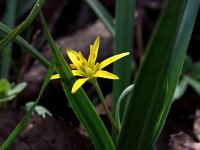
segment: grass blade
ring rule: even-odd
[[[40,13],[43,29],[44,27],[45,34],[50,47],[51,47],[54,58],[58,67],[58,71],[60,75],[61,79],[61,83],[66,96],[70,104],[76,115],[80,121],[87,131],[94,145],[97,150],[103,150],[101,149],[108,150],[113,150],[116,148],[115,147],[109,134],[102,121],[96,111],[94,107],[82,89],[80,89],[75,93],[77,94],[71,94],[71,88],[75,81],[75,78],[72,73],[71,70],[67,64],[55,43],[52,38],[49,32],[46,24],[42,14]]]
[[[0,41],[0,51],[2,51],[5,46],[10,42],[18,35],[27,27],[30,25],[39,12],[39,11],[41,7],[45,1],[46,0],[38,0],[34,7],[33,8],[31,12],[25,21],[24,21],[9,34]]]
[[[35,4],[37,0],[30,0],[32,1],[28,0],[19,0],[19,1],[17,9],[17,13],[16,14],[17,18],[19,18],[23,15]]]
[[[172,102],[172,98],[175,88],[177,82],[179,77],[186,51],[189,40],[195,19],[199,4],[199,0],[190,1],[184,0],[168,0],[165,9],[160,18],[153,34],[148,44],[146,52],[140,69],[136,81],[135,86],[128,103],[126,109],[125,116],[122,125],[122,129],[119,136],[117,144],[117,149],[121,149],[126,150],[126,149],[143,150],[151,149],[163,125],[171,104]],[[183,29],[186,25],[187,27],[186,33]]]
[[[115,32],[113,20],[112,16],[110,14],[105,8],[99,1],[100,0],[86,0],[86,1],[88,4],[93,10],[101,20],[106,26],[107,28],[113,36],[115,36]]]
[[[117,54],[125,52],[123,51],[128,51],[132,52],[133,46],[133,42],[134,16],[135,4],[136,0],[117,0],[116,7],[116,30],[115,45],[115,49],[114,53]],[[125,58],[113,64],[113,72],[119,76],[121,80],[113,82],[113,104],[112,106],[113,116],[115,116],[115,111],[117,102],[120,95],[125,88],[131,84],[131,70],[132,56],[130,55]],[[122,111],[124,107],[122,105]]]
[[[173,97],[176,86],[178,82],[179,77],[181,73],[182,67],[185,59],[186,53],[186,52],[190,39],[194,25],[200,3],[200,1],[199,0],[195,0],[192,2],[187,2],[187,5],[184,12],[183,17],[180,28],[178,34],[176,42],[174,46],[173,52],[172,52],[170,60],[168,67],[168,86],[169,84],[167,95],[165,102],[164,107],[160,116],[157,123],[156,123],[157,128],[154,132],[154,137],[153,135],[152,139],[154,142],[157,138],[163,126],[168,113],[171,105],[173,101]]]
[[[50,64],[48,60],[43,56],[42,55],[39,51],[38,53],[38,50],[37,50],[25,40],[22,37],[18,36],[14,39],[17,44],[26,51],[31,54],[31,56],[35,58],[37,60],[43,65],[47,68],[48,68]],[[11,31],[11,29],[6,26],[2,23],[0,21],[0,32],[1,32],[6,35],[10,33]]]
[[[45,89],[48,84],[49,81],[54,71],[55,67],[55,63],[53,60],[47,72],[47,74],[45,78],[41,89],[37,99],[36,100],[34,104],[31,108],[22,119],[18,124],[17,126],[9,136],[4,143],[0,146],[0,150],[7,150],[12,143],[19,134],[24,127],[28,121],[28,120],[31,116],[35,108],[39,101],[42,96]]]
[[[133,90],[134,86],[133,84],[129,86],[121,93],[121,94],[118,100],[116,105],[115,118],[117,124],[120,129],[121,129],[121,125],[120,114],[120,107],[122,103],[122,100],[128,97],[126,96]]]
[[[0,73],[1,73],[0,77],[2,78],[6,78],[8,79],[9,72],[10,70],[10,66],[12,58],[11,54],[12,48],[12,43],[11,43],[5,47],[6,50],[2,52],[1,59],[1,69]],[[7,6],[6,11],[6,12],[5,16],[3,20],[5,24],[12,28],[13,28],[15,23],[17,2],[18,1],[8,0],[6,6]]]

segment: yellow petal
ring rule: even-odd
[[[81,61],[82,63],[80,56],[80,54],[75,51],[71,49],[68,49],[67,47],[66,51],[68,56],[74,65],[77,69],[82,71],[83,73],[84,71],[84,66],[83,68]]]
[[[60,78],[59,74],[54,74],[56,75],[52,75],[51,78],[52,79],[56,79]]]
[[[88,67],[88,62],[87,61],[83,56],[81,52],[79,52],[79,57],[80,57],[82,61],[82,65],[85,67]]]
[[[88,59],[88,63],[90,68],[94,68],[93,67],[95,64],[98,53],[99,46],[100,42],[100,37],[98,36],[95,41],[93,45],[90,45],[90,54]]]
[[[93,70],[93,72],[95,72],[99,70],[99,68],[100,64],[97,62],[94,67]]]
[[[93,45],[94,56],[93,57],[95,58],[93,58],[95,62],[98,54],[98,53],[100,42],[100,37],[98,35]]]
[[[99,69],[102,69],[112,63],[118,60],[118,59],[122,59],[121,58],[126,56],[129,55],[129,52],[124,52],[126,53],[122,53],[108,58],[100,63],[100,65]]]
[[[68,56],[74,65],[77,66],[76,64],[78,63],[79,66],[78,55],[80,53],[78,53],[75,51],[71,49],[66,48],[66,51]]]
[[[80,76],[84,77],[86,75],[82,74],[84,73],[77,70],[72,70],[73,75],[76,76]]]
[[[78,79],[74,84],[72,88],[71,93],[74,94],[86,81],[90,79],[91,78],[80,78],[82,79]]]
[[[100,70],[96,72],[93,76],[94,77],[98,77],[112,79],[118,79],[120,78],[116,75],[109,72],[102,70]]]

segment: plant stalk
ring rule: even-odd
[[[103,95],[98,83],[96,79],[91,82],[95,88],[97,92],[100,99],[102,105],[105,111],[108,118],[111,123],[111,124],[116,131],[119,132],[119,128],[116,123],[113,117],[112,116],[112,115],[109,109],[108,108]]]

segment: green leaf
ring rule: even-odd
[[[172,102],[173,94],[180,75],[186,52],[191,35],[196,16],[197,14],[200,1],[196,0],[191,1],[185,0],[168,0],[165,6],[165,8],[148,43],[145,55],[136,79],[135,85],[127,105],[126,110],[117,144],[117,149],[130,150],[128,149],[141,150],[148,150],[152,148],[164,124]]]
[[[117,102],[115,115],[115,119],[119,128],[121,128],[120,113],[120,106],[122,101],[127,95],[128,94],[133,90],[134,86],[135,85],[131,85],[127,87],[121,94]]]
[[[191,77],[200,82],[200,63],[197,63],[196,65],[195,63],[190,74]]]
[[[26,84],[27,83],[21,83],[15,86],[15,85],[8,83],[10,82],[5,79],[1,79],[0,82],[0,106],[2,106],[2,104],[7,104],[5,103],[15,98],[16,97],[16,93],[17,94],[23,90],[25,88]]]
[[[1,65],[0,70],[1,68],[0,73],[1,73],[0,76],[3,78],[8,78],[9,74],[10,68],[12,57],[11,53],[12,49],[12,43],[11,43],[4,48],[7,49],[3,51],[1,57]],[[6,11],[5,15],[3,19],[3,22],[8,26],[12,28],[13,28],[15,24],[16,14],[17,1],[9,0],[7,0],[6,7]]]
[[[188,83],[194,90],[199,96],[200,94],[200,82],[196,80],[195,79],[190,77],[191,76],[187,76],[185,77]]]
[[[0,94],[4,94],[7,93],[10,88],[10,84],[9,81],[8,81],[5,79],[1,79],[0,82]]]
[[[17,18],[18,18],[25,14],[34,4],[37,0],[30,0],[32,1],[28,0],[19,0],[16,14]]]
[[[186,74],[193,68],[194,64],[192,58],[188,55],[186,55],[183,66],[182,71],[183,75],[185,72]]]
[[[10,90],[8,90],[7,95],[15,95],[22,91],[25,87],[26,87],[27,83],[23,82],[21,83],[20,83],[13,87],[11,86]]]
[[[100,0],[86,0],[86,1],[93,10],[101,20],[106,26],[112,35],[115,36],[115,31],[114,26],[113,19],[112,17],[102,4],[98,1]]]
[[[97,112],[96,112],[94,107],[84,92],[81,87],[76,93],[77,94],[71,94],[71,88],[75,81],[75,78],[72,73],[71,70],[65,60],[52,38],[49,32],[43,16],[42,13],[40,13],[42,25],[44,29],[45,33],[48,43],[51,48],[53,55],[54,58],[58,67],[58,72],[61,78],[60,80],[63,87],[63,89],[68,100],[70,104],[70,105],[78,118],[88,133],[94,145],[97,150],[103,150],[101,149],[108,150],[114,150],[115,148],[111,138]]]
[[[55,61],[52,61],[52,62],[47,72],[47,74],[44,80],[42,87],[38,96],[34,104],[31,108],[21,120],[16,127],[9,136],[4,143],[0,146],[0,150],[7,150],[12,143],[22,130],[28,121],[32,114],[34,110],[42,96],[44,91],[47,86],[50,79],[54,71],[55,65]]]
[[[5,103],[15,98],[17,94],[23,90],[26,86],[26,83],[21,83],[13,87],[14,86],[10,85],[10,83],[7,81],[9,84],[9,85],[5,85],[0,83],[0,87],[1,87],[1,84],[3,88],[7,88],[5,91],[7,92],[3,92],[2,97],[0,94],[0,104],[7,104]],[[0,89],[0,93],[1,93],[1,89]]]
[[[157,121],[157,129],[155,132],[155,139],[158,136],[163,126],[168,113],[171,105],[174,92],[179,79],[186,54],[187,48],[189,44],[190,39],[194,25],[200,3],[200,1],[199,0],[195,0],[193,1],[187,1],[187,5],[184,12],[180,28],[179,29],[178,37],[177,37],[176,41],[171,57],[170,62],[168,66],[169,84],[169,90],[167,94],[167,97],[165,101],[164,107],[160,116],[159,121],[158,123]]]
[[[177,85],[173,96],[173,100],[176,100],[182,97],[184,94],[187,88],[188,84],[188,82],[186,78],[184,76],[184,78],[180,80],[178,85]]]
[[[127,51],[131,52],[130,55],[123,59],[118,61],[113,64],[113,72],[119,76],[120,80],[116,81],[113,82],[113,102],[112,106],[113,116],[115,116],[115,112],[117,101],[120,95],[125,88],[131,84],[131,66],[133,59],[132,54],[133,56],[133,44],[134,26],[135,22],[134,21],[134,16],[135,6],[136,0],[117,0],[116,3],[116,28],[115,45],[115,49],[114,54],[117,54],[122,53]],[[122,112],[124,112],[124,106],[122,106]]]
[[[33,47],[31,46],[33,45],[31,45],[21,37],[19,36],[18,35],[15,39],[15,42],[22,48],[26,51],[31,54],[31,56],[35,58],[37,60],[47,68],[48,68],[49,64],[50,64],[48,60]],[[11,29],[10,29],[2,23],[0,21],[0,32],[5,33],[3,34],[7,34],[6,35],[11,33]]]
[[[0,51],[3,50],[4,47],[10,42],[25,29],[31,24],[39,12],[39,11],[41,7],[45,1],[46,0],[38,0],[37,3],[36,3],[28,17],[27,17],[25,21],[24,21],[9,34],[5,37],[4,38],[4,39],[0,41]]]
[[[5,96],[2,98],[0,98],[0,106],[4,106],[7,102],[12,100],[17,96],[15,95],[8,95],[10,96]]]
[[[51,118],[53,116],[51,112],[47,109],[44,107],[40,105],[38,105],[35,107],[35,111],[36,113],[44,118],[47,116],[45,115],[49,115]],[[25,108],[28,112],[34,104],[34,102],[29,102],[25,104]]]

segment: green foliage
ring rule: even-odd
[[[112,16],[109,13],[99,1],[100,0],[86,0],[86,1],[89,5],[94,11],[101,20],[106,26],[112,35],[115,36],[115,30]]]
[[[14,36],[12,40],[16,40],[15,41],[22,49],[31,54],[31,56],[35,58],[37,60],[43,65],[47,68],[48,68],[49,64],[50,64],[48,60],[39,52],[34,47],[21,37],[19,35],[15,37],[17,38],[14,39]],[[0,21],[0,32],[6,35],[11,34],[12,34],[14,33],[11,33],[11,30],[11,29],[6,26],[2,23]],[[15,31],[12,31],[13,32]]]
[[[144,58],[136,79],[134,89],[128,101],[124,118],[122,124],[122,128],[118,140],[117,145],[117,149],[121,149],[126,150],[126,149],[143,150],[152,149],[153,145],[155,142],[163,126],[172,102],[172,98],[174,93],[175,88],[179,78],[187,48],[192,31],[195,20],[198,10],[199,0],[190,1],[184,0],[168,0],[166,4],[163,12],[149,41]]]
[[[22,16],[29,10],[30,10],[31,7],[35,4],[37,0],[30,0],[32,1],[28,0],[18,0],[17,6],[16,17],[18,18]]]
[[[12,41],[15,41],[17,44],[28,52],[43,65],[48,68],[47,74],[39,94],[35,102],[28,103],[26,107],[29,110],[6,140],[0,147],[1,150],[8,149],[13,141],[23,128],[35,110],[43,116],[51,113],[41,106],[37,105],[52,75],[55,71],[55,65],[61,78],[61,83],[67,99],[70,105],[74,111],[77,117],[86,130],[96,149],[115,150],[113,149],[126,150],[132,149],[137,150],[148,150],[152,148],[164,124],[171,105],[175,89],[176,87],[175,97],[176,99],[181,96],[189,85],[200,95],[200,63],[194,63],[188,56],[186,59],[179,84],[176,88],[181,72],[188,45],[199,6],[200,0],[194,0],[190,1],[186,0],[168,0],[147,46],[143,60],[134,82],[134,86],[129,87],[132,74],[131,69],[132,56],[115,64],[114,71],[121,78],[119,82],[114,83],[114,92],[113,108],[117,122],[121,129],[118,136],[115,133],[112,140],[105,126],[82,88],[79,89],[76,94],[71,94],[71,90],[72,86],[76,80],[69,67],[52,38],[49,32],[42,14],[40,14],[42,23],[48,43],[51,48],[54,59],[51,64],[35,49],[18,35],[30,25],[38,14],[45,0],[38,0],[27,19],[14,29],[12,30],[0,22],[0,34],[4,37],[0,42],[0,52]],[[93,1],[86,0],[106,25],[115,39],[115,53],[119,53],[133,49],[133,32],[134,22],[135,0],[117,0],[116,9],[116,25],[114,29],[113,19],[106,9],[97,0]],[[11,84],[3,78],[0,82],[0,104],[8,101],[15,97],[27,84],[23,83],[17,85]],[[26,5],[31,6],[34,1],[20,0],[20,2],[25,2],[22,11],[17,13],[17,16],[24,13],[27,9]],[[127,106],[122,106],[122,102]],[[120,117],[123,116],[122,122]]]
[[[9,101],[15,98],[17,95],[19,93],[25,88],[27,84],[25,83],[26,82],[22,83],[16,85],[13,83],[10,84],[8,80],[4,79],[1,79],[0,82],[0,105],[6,104]]]
[[[127,95],[130,94],[131,91],[133,90],[134,86],[135,85],[131,85],[129,86],[123,91],[119,97],[118,101],[117,101],[115,113],[115,119],[119,128],[121,128],[120,113],[120,108],[122,100],[127,100]]]
[[[47,116],[45,115],[48,115],[52,117],[53,116],[51,112],[46,108],[44,106],[38,105],[35,107],[35,111],[36,113],[44,118]],[[25,108],[28,112],[34,104],[34,102],[28,102],[25,104]]]
[[[25,21],[23,22],[17,27],[9,34],[0,41],[0,51],[2,51],[5,46],[10,42],[18,35],[30,25],[33,21],[39,12],[42,6],[45,1],[46,0],[38,0],[34,7],[33,8],[31,12]]]
[[[30,109],[26,114],[20,121],[17,125],[16,127],[9,136],[4,143],[0,146],[0,150],[7,150],[12,143],[15,139],[20,133],[28,121],[35,109],[45,90],[45,89],[47,86],[49,82],[50,78],[52,75],[54,71],[55,66],[55,62],[53,60],[52,63],[50,65],[45,78],[42,86],[38,96],[35,102]]]
[[[7,49],[3,51],[1,57],[0,76],[2,78],[8,78],[10,69],[10,66],[12,58],[11,54],[12,50],[12,43],[11,43],[8,45],[3,49]],[[3,21],[6,25],[12,28],[14,27],[15,23],[16,13],[17,1],[9,0],[7,0],[6,9],[6,10]]]
[[[10,83],[5,79],[1,79],[0,82],[0,93],[3,94],[7,93],[7,92],[10,88]]]
[[[7,0],[6,7],[6,11],[4,15],[3,21],[8,27],[13,28],[15,25],[16,19],[23,15],[28,10],[29,10],[32,5],[37,1],[35,0],[15,0]],[[8,79],[10,71],[10,69],[12,61],[12,43],[10,43],[4,48],[5,50],[1,53],[1,57],[0,62],[1,63],[0,70],[0,77]]]
[[[112,107],[113,112],[113,116],[115,116],[115,112],[117,101],[120,95],[125,88],[131,84],[132,69],[133,53],[134,26],[135,22],[134,20],[135,6],[136,0],[117,0],[116,3],[116,17],[115,34],[116,32],[115,41],[115,49],[114,54],[123,53],[121,52],[127,51],[131,52],[129,56],[117,62],[113,65],[113,72],[119,76],[120,80],[116,82],[113,82],[113,100],[112,104],[113,108]],[[124,105],[122,105],[121,108],[121,113],[125,112],[124,111]]]
[[[188,86],[191,86],[195,92],[199,95],[200,95],[200,62],[194,63],[190,56],[187,55],[185,59],[181,75],[181,78],[176,88],[175,93],[173,99],[176,100],[180,98],[184,94],[187,89]]]

